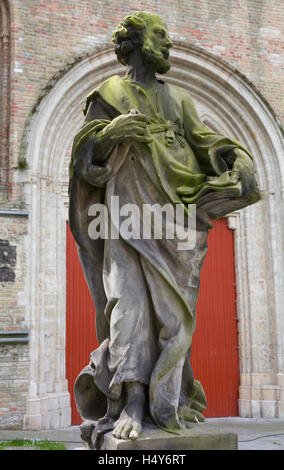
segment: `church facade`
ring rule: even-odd
[[[171,52],[172,68],[164,79],[187,90],[193,98],[203,121],[217,132],[242,141],[253,155],[262,199],[256,204],[227,217],[226,222],[234,237],[234,260],[238,334],[238,415],[245,417],[284,417],[284,273],[283,238],[284,216],[283,191],[284,187],[283,100],[281,93],[284,60],[283,53],[283,3],[278,0],[232,0],[138,1],[135,8],[124,6],[117,0],[41,1],[1,0],[1,118],[0,267],[1,310],[0,319],[0,428],[50,429],[69,426],[72,422],[69,378],[66,372],[66,299],[68,291],[66,280],[66,230],[68,219],[68,170],[72,141],[83,120],[82,110],[88,93],[104,80],[115,74],[122,75],[125,69],[117,61],[111,42],[112,30],[125,15],[140,9],[160,14],[168,25],[174,46]]]

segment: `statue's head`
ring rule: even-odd
[[[167,26],[161,18],[155,14],[141,11],[125,17],[114,31],[112,39],[115,45],[115,52],[120,62],[124,65],[128,65],[128,58],[131,52],[138,48],[140,49],[143,59],[151,65],[155,70],[155,72],[162,74],[167,72],[170,68],[169,57],[169,50],[173,45],[169,37]]]

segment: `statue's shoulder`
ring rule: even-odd
[[[171,98],[179,108],[183,108],[184,106],[188,108],[194,108],[194,102],[191,96],[188,91],[176,85],[168,83],[169,90],[170,92],[170,96]]]
[[[86,102],[84,110],[85,115],[91,102],[91,101],[95,100],[98,96],[115,108],[120,107],[121,98],[125,92],[123,87],[124,83],[121,77],[116,75],[110,77],[95,88],[87,95]]]
[[[188,91],[183,88],[182,88],[177,85],[168,83],[168,84],[171,94],[172,97],[175,97],[181,101],[188,101],[186,100],[192,101],[191,95],[190,95]]]
[[[101,93],[110,92],[116,90],[122,86],[123,82],[123,80],[121,76],[117,75],[113,75],[104,81],[93,90],[93,92]]]

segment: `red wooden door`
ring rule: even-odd
[[[82,420],[77,410],[74,395],[74,385],[76,378],[79,373],[88,363],[90,359],[89,355],[98,345],[95,326],[95,309],[81,266],[77,253],[77,248],[68,224],[67,222],[66,255],[66,375],[68,382],[68,388],[71,398],[71,421],[72,425],[81,424]]]
[[[239,383],[238,360],[238,347],[234,264],[234,247],[233,232],[229,230],[225,218],[214,223],[214,229],[210,231],[208,239],[208,250],[201,273],[201,281],[199,297],[197,305],[197,326],[193,339],[191,360],[195,377],[201,381],[207,397],[208,405],[203,416],[209,417],[234,416],[238,415],[238,389]],[[71,399],[72,415],[72,425],[81,424],[81,419],[76,409],[73,390],[75,380],[79,372],[89,361],[89,353],[98,346],[95,329],[95,311],[78,258],[75,243],[67,223],[67,234],[66,267],[67,271],[66,320],[66,372]]]
[[[208,243],[208,249],[201,272],[200,288],[196,311],[197,319],[196,331],[193,336],[191,362],[195,377],[202,383],[207,399],[208,406],[203,415],[207,417],[238,416],[238,399],[239,377],[237,319],[235,281],[234,258],[234,239],[233,232],[228,228],[226,218],[215,222],[213,230],[209,232]]]

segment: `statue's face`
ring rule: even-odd
[[[145,62],[150,64],[154,68],[155,72],[162,74],[167,72],[170,68],[169,57],[169,49],[174,46],[169,37],[167,26],[165,24],[157,15],[153,15],[151,19],[152,21],[148,23],[144,35],[144,39],[143,44],[141,49],[142,57],[144,58]]]

